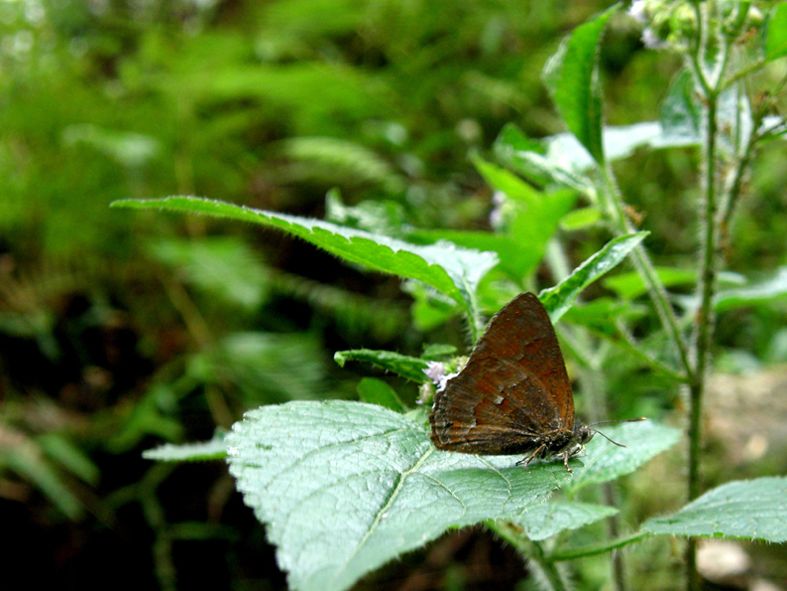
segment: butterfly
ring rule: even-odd
[[[436,448],[466,453],[500,455],[526,454],[517,464],[526,466],[535,459],[552,460],[560,457],[569,473],[568,459],[581,452],[585,444],[594,436],[594,430],[576,419],[571,387],[554,329],[545,308],[533,293],[521,293],[492,318],[486,331],[471,354],[467,363],[458,375],[448,380],[444,388],[436,392],[430,419],[432,440]]]

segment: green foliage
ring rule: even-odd
[[[714,306],[717,310],[722,311],[780,301],[784,301],[787,296],[787,267],[781,267],[769,278],[754,284],[719,291],[714,298]]]
[[[784,517],[787,512],[787,477],[767,477],[753,480],[730,482],[707,492],[670,516],[652,518],[643,524],[643,530],[653,534],[688,536],[699,536],[755,539],[778,543],[787,542],[787,528]]]
[[[203,238],[197,241],[163,240],[151,244],[149,248],[152,256],[164,264],[183,274],[184,281],[197,287],[211,296],[219,298],[226,304],[233,304],[246,309],[255,309],[263,303],[268,286],[268,272],[254,252],[241,240],[231,237],[225,238]]]
[[[362,378],[358,384],[357,389],[360,401],[378,405],[396,412],[404,412],[406,409],[395,390],[386,383],[381,380],[374,378]]]
[[[681,436],[677,429],[647,421],[625,423],[604,429],[603,433],[613,440],[625,446],[621,448],[599,434],[594,437],[594,445],[588,446],[586,454],[581,458],[585,468],[578,472],[568,485],[568,492],[573,493],[588,485],[606,482],[632,472],[656,455],[675,445]]]
[[[778,2],[768,17],[764,47],[765,56],[767,60],[774,60],[787,55],[787,6],[782,2]]]
[[[559,49],[548,63],[544,71],[544,79],[562,119],[577,139],[587,150],[597,163],[603,164],[605,159],[602,135],[602,117],[600,84],[597,64],[601,38],[607,22],[617,8],[616,6],[576,28],[562,43]]]
[[[569,309],[583,289],[620,263],[648,234],[647,232],[639,232],[626,236],[621,236],[610,241],[600,250],[585,261],[572,272],[569,276],[556,286],[543,290],[539,295],[553,322],[557,322]]]
[[[337,351],[334,355],[334,359],[340,367],[344,367],[347,361],[357,361],[364,362],[393,373],[401,377],[417,383],[422,383],[427,381],[425,373],[429,362],[420,358],[403,355],[395,352],[364,349],[355,350]]]
[[[337,401],[262,407],[247,414],[227,438],[230,466],[247,503],[268,527],[269,537],[277,544],[280,564],[289,572],[291,587],[298,589],[345,589],[363,574],[402,553],[434,539],[446,529],[503,518],[521,522],[538,540],[565,528],[576,528],[615,513],[614,509],[567,503],[541,505],[548,492],[563,485],[572,491],[588,483],[605,481],[629,472],[677,441],[676,430],[649,424],[626,425],[613,433],[629,446],[614,454],[611,462],[601,459],[609,454],[607,441],[594,440],[572,479],[560,464],[540,464],[524,469],[516,465],[516,457],[486,457],[438,451],[431,444],[421,415],[404,416],[374,405]],[[562,517],[546,522],[544,512]]]
[[[95,2],[0,2],[2,80],[0,122],[0,487],[7,502],[26,502],[31,523],[68,527],[64,541],[100,535],[102,552],[132,565],[143,585],[175,590],[185,566],[198,575],[203,562],[173,557],[173,539],[218,539],[236,559],[209,567],[222,582],[250,580],[238,565],[252,556],[254,578],[270,547],[248,537],[238,512],[222,512],[230,482],[217,466],[139,463],[140,450],[156,441],[200,440],[257,406],[232,437],[270,437],[275,449],[237,448],[267,458],[263,464],[233,462],[248,501],[270,526],[283,562],[300,586],[322,588],[326,566],[342,585],[459,525],[484,522],[559,589],[561,572],[549,573],[549,562],[609,552],[651,535],[714,536],[784,541],[783,478],[728,483],[679,510],[684,469],[641,465],[676,441],[676,432],[659,424],[683,421],[679,387],[697,388],[693,354],[684,365],[678,350],[718,352],[717,373],[736,355],[759,372],[784,359],[783,143],[784,3],[645,3],[643,41],[662,50],[643,49],[635,23],[608,3],[521,3],[467,0],[440,11],[424,0],[277,0],[263,3]],[[513,469],[516,458],[479,458],[431,451],[423,410],[407,411],[417,382],[426,398],[428,360],[456,370],[489,315],[524,290],[540,293],[557,322],[578,406],[591,420],[648,415],[654,422],[603,429],[628,447],[618,449],[598,434],[567,475],[559,464]],[[723,435],[709,430],[703,445],[702,485],[784,469],[774,441],[760,462],[721,457]],[[674,584],[676,562],[658,563],[664,542],[626,551],[632,588]],[[112,200],[171,194],[220,195],[235,204],[185,198],[127,203],[126,207],[164,207],[253,222],[244,226],[192,216],[123,215],[107,207]],[[164,445],[144,457],[172,462],[224,457],[224,443],[217,439],[204,444]],[[700,268],[695,228],[714,217],[701,207],[716,197],[715,285]],[[577,588],[611,586],[598,559],[570,564]],[[604,540],[602,520],[615,521],[673,512],[647,521],[635,535]],[[311,437],[335,438],[338,428],[371,436],[305,452],[297,446]],[[388,375],[358,380],[326,361],[335,352],[337,362],[358,361]],[[144,531],[144,542],[105,548],[111,531]],[[285,517],[291,481],[309,509]],[[492,467],[522,489],[522,496],[498,503],[504,482]],[[407,494],[432,505],[416,514],[399,512]],[[713,348],[692,340],[719,317]],[[601,487],[615,486],[619,503],[601,506]],[[97,564],[88,544],[74,564]],[[354,396],[372,405],[316,402]],[[313,250],[314,245],[350,264],[341,267]],[[344,528],[354,528],[341,552],[333,554]],[[403,428],[396,438],[377,428],[383,423]],[[457,554],[444,572],[458,573],[464,565]],[[659,474],[659,495],[641,482]],[[259,225],[280,229],[285,236],[259,233]],[[326,420],[315,426],[293,408]],[[309,404],[264,405],[310,398]],[[74,552],[60,544],[50,556]],[[598,279],[617,264],[621,272]],[[548,56],[570,27],[556,55]]]
[[[524,528],[528,538],[535,541],[541,541],[555,536],[562,531],[576,529],[589,525],[618,513],[617,508],[596,504],[568,501],[551,501],[529,508],[518,521]]]
[[[303,239],[345,260],[379,272],[390,273],[424,282],[451,297],[471,313],[474,309],[474,295],[476,286],[485,273],[496,263],[496,258],[489,253],[460,249],[447,244],[431,246],[418,246],[394,239],[313,219],[262,211],[213,200],[190,197],[169,197],[164,199],[134,200],[115,201],[112,206],[139,209],[162,209],[222,217],[274,227]]]

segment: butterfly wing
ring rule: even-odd
[[[434,406],[430,419],[434,444],[439,448],[472,453],[500,454],[524,452],[536,446],[536,439],[550,433],[572,431],[574,422],[573,398],[563,359],[554,330],[545,309],[536,296],[529,292],[518,296],[494,316],[466,365],[459,375],[449,381],[445,389],[436,394]]]

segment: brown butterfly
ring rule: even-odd
[[[593,430],[576,420],[571,387],[555,333],[545,308],[533,293],[523,293],[515,298],[493,317],[487,330],[471,354],[465,367],[457,376],[447,381],[446,387],[436,393],[430,419],[433,443],[440,449],[475,454],[527,454],[518,464],[525,465],[536,459],[560,458],[569,472],[568,460],[579,453],[594,434]]]

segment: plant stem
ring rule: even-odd
[[[691,501],[700,494],[700,458],[702,435],[702,407],[714,325],[713,298],[715,292],[717,269],[717,236],[718,232],[717,205],[717,144],[718,126],[717,117],[719,89],[723,79],[726,60],[715,74],[713,88],[708,86],[702,64],[702,57],[705,51],[704,38],[701,34],[703,11],[695,4],[698,25],[697,42],[692,53],[694,59],[690,61],[698,88],[702,94],[704,127],[702,156],[703,178],[703,195],[698,216],[700,227],[700,272],[698,277],[697,292],[699,307],[694,317],[694,328],[692,336],[692,351],[693,373],[689,388],[689,410],[688,434],[689,451],[688,497]],[[686,547],[687,587],[690,591],[696,591],[701,587],[696,567],[696,541],[690,537]],[[725,53],[729,50],[725,42]]]
[[[650,535],[646,532],[637,532],[637,533],[610,541],[603,544],[580,547],[555,553],[548,556],[547,560],[551,562],[555,562],[571,560],[603,554],[626,546],[639,541]]]
[[[648,288],[648,292],[662,324],[678,353],[680,362],[687,376],[693,374],[686,344],[668,298],[667,293],[658,276],[645,248],[640,244],[635,247],[631,253],[632,262]],[[622,195],[615,181],[613,172],[607,163],[601,170],[604,189],[602,197],[614,229],[619,234],[627,234],[637,231],[626,215]]]
[[[508,543],[526,560],[537,569],[543,577],[543,581],[551,591],[567,591],[567,587],[562,578],[555,564],[545,554],[541,545],[526,538],[521,528],[515,524],[509,522],[495,521],[487,521],[486,526]]]

